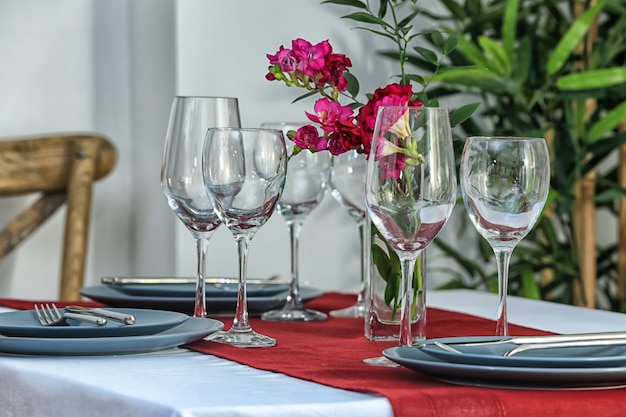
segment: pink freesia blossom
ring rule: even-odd
[[[315,114],[313,114],[306,112],[307,117],[313,122],[320,124],[321,129],[326,132],[332,132],[337,130],[340,125],[353,125],[353,111],[351,107],[347,106],[342,106],[340,103],[332,101],[327,98],[322,98],[317,100],[314,106]]]
[[[327,148],[327,141],[324,136],[320,136],[316,127],[309,125],[307,125],[302,127],[297,130],[295,135],[292,139],[297,146],[303,149],[308,149],[315,152],[321,151]]]
[[[277,80],[309,90],[315,90],[323,97],[314,102],[314,113],[306,112],[308,119],[319,126],[324,134],[318,135],[313,126],[306,126],[298,130],[292,138],[298,147],[315,151],[327,150],[333,154],[338,155],[351,150],[356,150],[369,156],[377,113],[380,106],[421,106],[422,102],[412,100],[413,96],[412,86],[393,83],[376,90],[364,106],[353,102],[353,106],[343,105],[339,102],[339,93],[347,90],[348,82],[345,76],[352,64],[349,58],[342,54],[333,53],[333,49],[327,39],[314,45],[306,40],[299,38],[292,41],[290,50],[281,46],[275,55],[267,55],[271,65],[266,76],[267,80]],[[399,149],[397,145],[393,150],[387,148],[389,175],[396,175],[406,165],[406,155],[394,155],[392,164],[391,153],[397,153]],[[397,114],[384,121],[382,131],[403,134],[402,128],[406,126],[401,123],[402,113]],[[356,116],[354,111],[355,107],[360,107]]]

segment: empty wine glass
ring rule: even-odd
[[[240,347],[273,346],[277,343],[275,339],[255,332],[250,325],[248,318],[246,287],[248,250],[251,241],[258,229],[264,225],[273,213],[282,192],[286,174],[287,157],[284,138],[281,130],[259,129],[234,129],[223,128],[208,130],[203,155],[203,171],[206,190],[218,216],[222,222],[231,232],[237,244],[239,256],[239,284],[236,310],[233,325],[228,331],[215,333],[210,340],[234,345]]]
[[[494,252],[497,264],[499,301],[496,336],[509,336],[506,302],[509,264],[512,252],[517,244],[527,235],[539,217],[548,195],[550,179],[550,164],[548,148],[545,140],[541,138],[507,137],[470,137],[465,141],[460,170],[462,195],[469,218],[483,238],[487,240]]]
[[[299,262],[298,257],[299,239],[302,227],[306,218],[318,205],[324,196],[330,175],[330,154],[326,152],[311,153],[305,149],[289,159],[286,178],[283,192],[277,204],[277,209],[286,221],[289,230],[291,254],[291,279],[286,304],[280,309],[268,311],[262,314],[261,318],[270,321],[323,321],[328,317],[320,311],[305,308],[300,294],[299,283]],[[264,123],[262,127],[282,130],[285,136],[289,130],[295,131],[303,125],[291,123]],[[293,147],[293,142],[287,140],[287,149],[290,154]]]
[[[365,202],[365,179],[367,167],[366,156],[355,151],[351,151],[332,157],[331,194],[340,205],[346,209],[351,218],[355,221],[358,228],[360,240],[360,287],[356,303],[348,307],[330,312],[330,316],[342,318],[357,318],[365,316],[365,272],[367,267],[365,253],[364,240],[366,213]]]
[[[197,253],[197,279],[195,291],[194,317],[206,317],[205,288],[205,259],[210,238],[219,226],[220,222],[206,194],[202,171],[202,152],[205,136],[209,127],[239,127],[240,123],[237,98],[213,97],[196,97],[176,96],[172,103],[161,170],[161,186],[170,207],[191,233],[196,243]]]
[[[426,312],[424,283],[420,281],[413,283],[415,261],[422,252],[439,233],[450,218],[456,199],[456,176],[451,128],[447,109],[438,108],[395,106],[380,106],[377,116],[366,178],[366,207],[374,225],[397,254],[401,264],[400,298],[401,302],[399,346],[407,346],[425,339]],[[365,359],[367,363],[382,365],[389,361],[382,357]]]

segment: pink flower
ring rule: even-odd
[[[318,134],[318,129],[311,125],[307,125],[298,129],[295,136],[292,139],[297,146],[303,149],[308,149],[315,152],[325,150],[327,145],[327,141],[325,137]]]
[[[320,124],[322,130],[326,132],[332,132],[337,130],[339,126],[344,125],[353,126],[353,109],[349,106],[342,106],[340,103],[332,101],[327,98],[322,98],[317,100],[314,106],[315,114],[313,114],[306,112],[307,117],[313,122]]]

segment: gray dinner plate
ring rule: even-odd
[[[383,350],[383,355],[392,361],[408,368],[431,376],[443,381],[464,385],[485,386],[504,388],[541,389],[591,389],[621,386],[626,384],[626,366],[580,368],[516,367],[478,365],[447,362],[429,355],[415,346],[410,347],[394,347]]]
[[[171,349],[189,343],[199,340],[223,328],[223,322],[211,319],[191,317],[179,325],[159,333],[139,336],[104,337],[82,338],[54,338],[12,337],[0,336],[0,352],[15,354],[63,356],[112,355],[133,354],[153,352]]]
[[[181,284],[110,284],[110,287],[120,292],[135,296],[158,297],[194,297],[195,291],[195,283],[183,283]],[[269,297],[287,291],[289,287],[287,284],[275,284],[269,283],[265,284],[247,283],[246,287],[247,297]],[[205,289],[206,297],[213,298],[228,297],[232,298],[236,297],[238,289],[238,285],[235,281],[234,283],[222,283],[218,284],[206,283]]]
[[[182,312],[188,314],[193,314],[194,296],[185,297],[165,296],[139,296],[126,294],[106,285],[98,285],[81,289],[81,295],[114,307],[149,308]],[[286,303],[287,291],[269,296],[247,298],[248,310],[250,314],[259,314],[266,311],[282,307]],[[225,314],[230,315],[234,313],[236,306],[236,297],[206,297],[206,309],[208,314]],[[300,287],[300,291],[303,302],[314,299],[324,294],[321,290],[309,287]]]
[[[505,357],[504,353],[518,346],[511,343],[464,346],[456,343],[469,343],[479,341],[499,340],[499,337],[457,337],[453,338],[430,339],[425,346],[418,348],[428,354],[448,362],[464,364],[493,366],[524,367],[572,368],[581,367],[612,367],[626,365],[626,345],[602,346],[585,346],[527,350],[513,356]],[[448,352],[434,344],[435,341],[449,344],[461,353]]]
[[[57,337],[106,337],[135,336],[159,333],[180,324],[190,317],[186,314],[170,311],[126,308],[120,309],[114,307],[108,310],[134,315],[136,319],[135,325],[127,325],[107,318],[107,325],[99,326],[71,319],[67,319],[68,326],[44,326],[40,324],[36,317],[34,310],[25,310],[9,312],[0,314],[0,335],[18,337],[44,337],[48,338]],[[59,308],[60,314],[64,313],[65,309]]]

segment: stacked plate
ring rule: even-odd
[[[135,316],[135,324],[129,325],[109,319],[105,325],[99,326],[70,319],[66,320],[67,325],[53,326],[44,326],[39,323],[33,310],[14,311],[0,314],[0,352],[22,354],[55,355],[102,355],[144,353],[169,349],[201,339],[223,328],[223,323],[216,320],[194,318],[182,313],[158,310],[138,309],[124,309],[110,308],[109,310]],[[63,314],[65,309],[58,309]]]
[[[526,350],[511,356],[503,356],[519,345],[512,343],[508,343],[506,338],[492,337],[459,337],[428,340],[423,346],[397,347],[386,349],[383,353],[385,357],[408,368],[433,376],[440,380],[456,384],[508,388],[537,389],[587,389],[620,387],[626,385],[626,344],[603,345],[581,344],[577,346],[545,348]]]
[[[87,287],[81,290],[82,295],[110,306],[119,307],[149,308],[176,311],[192,315],[194,303],[195,284],[193,279],[183,278],[134,278],[104,277],[102,285]],[[285,304],[288,292],[288,284],[257,280],[252,280],[247,285],[247,295],[248,309],[251,314],[259,314],[263,312],[281,307]],[[233,315],[236,307],[237,291],[237,285],[236,280],[224,278],[206,284],[206,309],[208,314],[219,315]],[[304,286],[299,289],[304,302],[318,297],[323,294],[321,290]]]

